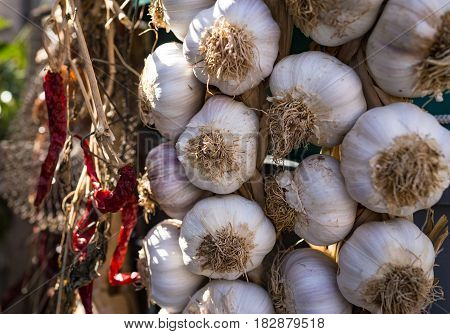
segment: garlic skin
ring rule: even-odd
[[[272,104],[268,111],[269,123],[269,129],[272,139],[274,160],[280,160],[293,149],[308,142],[318,146],[331,147],[340,144],[344,136],[351,128],[362,113],[366,111],[366,102],[363,94],[361,81],[354,70],[341,62],[336,58],[319,51],[311,51],[286,57],[277,63],[270,78],[270,88],[272,96],[269,100]]]
[[[175,149],[170,141],[159,145],[151,150],[148,154],[146,160],[146,165],[152,196],[158,203],[162,210],[169,216],[176,219],[182,219],[186,214],[200,198],[206,197],[208,193],[196,187],[190,183],[186,176],[183,168],[177,158]]]
[[[450,182],[450,132],[439,124],[434,117],[413,104],[407,103],[396,103],[386,106],[372,109],[359,118],[352,130],[346,136],[341,147],[341,169],[349,193],[352,198],[371,210],[380,213],[387,213],[398,216],[407,216],[419,210],[428,208],[437,203]]]
[[[330,245],[344,239],[352,228],[356,217],[357,204],[347,192],[338,161],[331,156],[315,154],[304,159],[293,172],[285,171],[275,177],[277,184],[283,191],[287,205],[295,211],[294,228],[295,233],[310,243],[320,246]],[[271,197],[267,197],[268,202],[272,201]],[[277,220],[271,217],[276,225]]]
[[[173,42],[161,45],[151,54],[146,58],[144,68],[140,79],[139,90],[141,117],[145,124],[155,124],[156,129],[165,137],[172,140],[177,138],[191,118],[201,107],[203,103],[205,91],[205,87],[198,81],[192,73],[192,66],[185,61],[182,52],[182,44]]]
[[[339,46],[364,35],[374,24],[383,0],[285,0],[288,9],[294,20],[295,25],[308,37],[309,37],[319,44],[332,47]]]
[[[261,287],[255,284],[238,280],[233,281],[219,280],[213,280],[204,287],[195,293],[182,313],[187,314],[273,314],[274,310],[268,293]]]
[[[143,240],[143,247],[140,252],[139,269],[146,287],[149,301],[157,304],[170,313],[177,313],[181,312],[188,302],[193,293],[201,286],[204,281],[204,277],[191,273],[184,265],[181,252],[178,241],[182,221],[169,219],[161,222],[148,232],[147,236]]]
[[[188,178],[196,186],[201,189],[208,190],[217,194],[227,194],[235,191],[253,176],[256,167],[257,145],[257,140],[259,128],[259,120],[256,114],[242,103],[225,96],[213,96],[208,100],[200,111],[191,120],[184,131],[180,136],[176,145],[178,159],[184,167]]]
[[[281,283],[283,286],[284,296],[281,296],[284,305],[279,305],[284,309],[283,311],[290,314],[347,314],[352,313],[352,306],[342,295],[339,290],[336,279],[338,268],[337,264],[330,258],[319,251],[308,248],[293,250],[285,256],[281,265]]]
[[[276,237],[274,228],[269,220],[265,216],[262,210],[256,202],[248,200],[238,195],[226,195],[207,198],[199,201],[186,215],[183,221],[179,240],[185,265],[194,273],[213,278],[219,278],[233,280],[259,266],[263,260],[264,256],[270,252],[274,246]]]
[[[348,301],[373,313],[418,313],[427,306],[430,301],[433,283],[433,269],[435,258],[435,253],[432,242],[414,223],[401,219],[397,219],[384,222],[371,222],[361,225],[344,244],[339,253],[339,269],[337,280],[341,292]]]
[[[442,101],[444,91],[450,89],[450,77],[448,69],[450,65],[450,32],[448,27],[450,23],[450,3],[446,0],[390,0],[386,5],[381,16],[369,38],[366,51],[368,67],[377,84],[385,91],[391,95],[403,97],[418,97],[433,94],[438,101]]]
[[[216,0],[155,0],[150,2],[150,12],[152,16],[152,20],[155,25],[160,28],[166,28],[167,31],[172,31],[179,40],[183,41],[188,31],[191,22],[195,15],[197,15],[200,11],[213,5]]]
[[[273,19],[270,10],[262,0],[218,0],[213,7],[203,10],[194,18],[184,41],[184,54],[188,62],[193,65],[195,76],[203,83],[216,86],[224,93],[231,96],[239,95],[256,86],[265,78],[270,75],[278,53],[278,44],[280,36],[280,30],[277,24]]]

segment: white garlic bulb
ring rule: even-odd
[[[265,78],[270,75],[278,53],[278,44],[280,36],[280,30],[277,24],[273,19],[270,10],[262,0],[218,0],[213,7],[203,10],[194,18],[184,41],[184,53],[188,62],[193,65],[195,75],[201,82],[216,86],[224,93],[232,96],[241,94],[257,85]]]
[[[182,219],[185,215],[199,199],[208,195],[205,191],[199,189],[190,183],[186,176],[183,168],[177,158],[175,149],[170,141],[159,145],[151,150],[148,154],[146,160],[146,165],[152,196],[158,203],[163,211],[172,218]]]
[[[257,140],[259,128],[259,120],[256,114],[242,103],[225,96],[212,96],[205,104],[199,113],[194,116],[186,127],[185,131],[181,134],[176,145],[178,158],[184,167],[188,178],[193,184],[202,189],[211,191],[218,194],[227,194],[237,190],[244,183],[252,177],[256,169]]]
[[[272,286],[271,292],[277,313],[302,314],[343,314],[352,312],[352,308],[351,304],[347,302],[340,292],[337,283],[336,278],[338,267],[334,261],[319,251],[308,248],[294,250],[288,253],[284,256],[278,273],[279,277],[271,278],[276,280],[271,282]]]
[[[180,241],[184,262],[192,272],[213,278],[221,278],[229,280],[235,279],[260,265],[265,255],[269,253],[275,244],[275,232],[270,220],[266,218],[262,210],[256,202],[248,200],[238,195],[229,195],[212,197],[201,200],[186,214],[181,228]]]
[[[274,310],[268,293],[261,287],[255,284],[238,280],[233,281],[219,280],[213,280],[204,287],[195,293],[182,313],[189,314],[273,314]]]
[[[139,269],[145,288],[146,286],[149,301],[155,303],[164,308],[170,313],[177,313],[182,311],[195,291],[199,288],[204,281],[204,277],[191,273],[184,265],[178,239],[179,238],[181,221],[168,219],[161,222],[149,231],[143,242],[143,246],[140,252]]]
[[[340,290],[348,301],[373,313],[417,313],[424,309],[432,300],[435,253],[432,242],[415,224],[405,220],[397,219],[384,222],[371,222],[361,225],[344,244],[339,253],[339,270],[337,279]]]
[[[279,161],[292,150],[307,142],[320,146],[331,147],[340,144],[344,136],[350,129],[358,118],[366,109],[366,102],[363,94],[361,81],[355,71],[335,58],[322,52],[312,51],[295,55],[291,55],[281,60],[275,67],[270,79],[270,86],[272,97],[268,99],[273,103],[268,110],[268,124],[271,137],[273,154],[275,161]]]
[[[175,139],[182,132],[192,116],[201,108],[204,100],[205,88],[195,77],[192,72],[192,66],[186,62],[183,56],[181,44],[172,42],[161,45],[151,54],[147,57],[140,81],[139,91],[142,121],[147,124],[155,124],[156,129],[165,137],[171,139]]]
[[[433,94],[438,101],[442,101],[444,91],[450,89],[450,3],[446,0],[390,0],[386,5],[381,16],[369,38],[367,46],[367,63],[370,71],[377,84],[385,91],[391,95],[405,97],[418,97]]]
[[[352,228],[356,217],[357,204],[347,192],[342,174],[339,168],[339,162],[331,156],[317,154],[310,156],[303,160],[293,172],[285,171],[277,175],[273,187],[278,187],[278,193],[267,191],[266,213],[280,230],[287,225],[293,225],[295,233],[313,245],[330,245],[344,239]]]
[[[168,31],[172,31],[179,40],[183,41],[188,31],[189,25],[194,17],[200,11],[213,5],[216,0],[152,0],[150,3],[149,11],[152,18],[152,23],[158,28],[164,28]]]
[[[341,148],[341,168],[349,194],[356,200],[372,211],[400,216],[407,216],[421,209],[430,207],[436,203],[450,183],[450,132],[439,124],[434,117],[413,104],[407,103],[396,103],[386,106],[372,109],[360,117],[350,132],[346,135]]]
[[[289,13],[293,16],[294,24],[308,37],[309,37],[319,44],[332,47],[344,44],[352,40],[362,36],[370,29],[376,20],[379,9],[384,0],[285,0]]]

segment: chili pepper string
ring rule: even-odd
[[[58,161],[66,139],[67,129],[67,101],[65,91],[65,87],[62,76],[59,72],[52,72],[48,70],[44,77],[44,87],[45,97],[48,113],[50,144],[46,158],[42,166],[37,188],[36,198],[33,204],[38,208],[51,189],[51,185]]]

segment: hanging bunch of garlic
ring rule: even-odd
[[[433,116],[425,112],[415,105],[408,103],[396,103],[387,106],[372,109],[359,118],[355,125],[346,136],[342,144],[342,155],[341,168],[349,194],[356,200],[372,211],[400,216],[407,216],[421,209],[428,208],[436,203],[450,183],[450,132],[439,124]]]
[[[275,181],[266,186],[266,212],[275,224],[278,230],[293,228],[298,235],[314,245],[330,245],[343,239],[351,230],[356,217],[357,203],[350,197],[345,188],[344,179],[339,170],[339,161],[327,155],[312,155],[302,161],[298,167],[293,172],[285,171],[275,176]]]
[[[172,42],[164,44],[160,46],[151,54],[147,57],[140,81],[139,90],[141,117],[145,124],[155,124],[156,129],[165,137],[172,139],[176,139],[183,130],[190,119],[202,106],[204,98],[205,88],[195,77],[192,72],[192,68],[183,57],[181,44]]]
[[[157,304],[170,313],[176,313],[181,312],[188,302],[191,296],[201,285],[204,281],[204,277],[191,273],[184,264],[178,240],[180,232],[181,221],[175,220],[164,220],[149,231],[147,235],[143,240],[143,246],[139,254],[138,266],[142,279],[144,285],[147,291],[149,302]]]
[[[268,293],[262,288],[256,284],[237,280],[233,281],[219,280],[213,280],[193,295],[190,301],[182,313],[189,314],[273,314],[274,310]]]
[[[344,44],[352,40],[362,36],[371,28],[375,21],[383,0],[285,0],[288,9],[293,18],[295,25],[308,37],[309,37],[319,44],[326,46],[336,46]]]
[[[251,201],[237,195],[217,196],[201,200],[186,214],[181,228],[180,241],[184,262],[193,273],[215,278],[221,278],[231,280],[235,279],[260,265],[265,255],[271,251],[275,243],[275,231],[271,223],[265,216],[263,211],[256,202]]]
[[[366,102],[362,90],[361,81],[355,72],[349,67],[330,55],[321,52],[311,51],[289,56],[281,60],[275,67],[270,79],[270,87],[272,95],[269,99],[271,106],[268,110],[268,124],[274,160],[279,161],[293,149],[305,143],[310,142],[318,146],[331,147],[339,144],[358,118],[366,109]]]
[[[450,3],[446,0],[389,0],[377,24],[368,41],[367,48],[367,64],[377,84],[385,91],[391,95],[405,97],[418,97],[433,94],[438,101],[442,101],[444,91],[450,89]]]
[[[216,0],[150,0],[149,13],[152,18],[152,24],[157,28],[167,29],[165,31],[172,31],[179,40],[183,41],[188,31],[189,25],[194,17],[200,11],[213,5]]]
[[[283,257],[281,265],[273,270],[270,284],[271,288],[270,291],[277,313],[300,314],[338,314],[351,313],[352,309],[351,304],[347,302],[340,292],[337,283],[336,278],[338,267],[334,261],[319,251],[308,248],[294,250],[288,253]]]
[[[224,93],[232,96],[241,94],[253,87],[257,86],[263,79],[270,75],[278,52],[278,43],[280,36],[280,30],[277,24],[273,19],[270,10],[262,0],[217,0],[214,6],[200,12],[193,20],[190,26],[189,31],[184,41],[184,53],[188,62],[193,65],[195,75],[201,82],[216,86]]]
[[[242,184],[252,177],[256,169],[257,140],[259,125],[259,120],[256,114],[242,103],[225,96],[212,96],[205,104],[199,113],[193,117],[180,137],[176,145],[178,158],[184,167],[188,178],[193,184],[202,189],[208,190],[218,194],[228,194],[240,188]]]
[[[157,202],[163,211],[172,218],[182,219],[185,215],[199,199],[208,195],[205,191],[199,189],[190,183],[186,176],[183,168],[177,158],[175,149],[170,141],[159,145],[151,150],[148,154],[146,160],[146,165],[152,196]]]
[[[373,313],[418,313],[423,310],[435,299],[433,285],[433,268],[436,255],[432,243],[424,233],[413,223],[405,220],[398,219],[384,222],[371,222],[361,225],[344,244],[339,254],[339,271],[337,279],[340,290],[348,301]]]

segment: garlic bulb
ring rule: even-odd
[[[181,312],[188,302],[193,293],[200,287],[204,280],[204,277],[191,273],[184,265],[181,252],[178,241],[180,230],[181,221],[168,219],[163,221],[150,230],[143,241],[143,247],[140,252],[139,269],[143,282],[146,287],[149,301],[157,304],[171,313],[176,313]]]
[[[179,40],[183,41],[188,31],[189,25],[194,17],[200,11],[213,5],[216,0],[150,0],[149,12],[152,17],[152,23],[158,28],[164,28],[168,31],[172,31]]]
[[[221,278],[231,280],[235,279],[258,266],[262,261],[265,255],[269,253],[275,244],[275,232],[271,223],[265,216],[262,210],[257,203],[246,199],[238,195],[228,195],[207,198],[200,201],[186,214],[181,228],[180,241],[184,262],[193,273],[215,278]]]
[[[256,166],[257,144],[257,139],[259,128],[259,120],[256,114],[242,103],[225,96],[215,96],[208,99],[201,111],[193,117],[180,137],[176,145],[178,158],[184,167],[188,178],[193,184],[202,189],[208,190],[218,194],[226,194],[235,191],[254,174]]]
[[[176,152],[172,143],[168,142],[159,145],[151,150],[148,154],[146,160],[147,171],[152,195],[166,214],[173,218],[182,219],[186,214],[200,198],[207,196],[207,192],[199,189],[190,183],[186,176],[183,168],[176,156]]]
[[[232,96],[241,94],[260,83],[265,78],[270,75],[278,53],[278,43],[280,36],[280,30],[277,24],[273,19],[269,9],[262,0],[218,0],[213,7],[203,10],[194,18],[184,41],[184,53],[188,62],[193,65],[195,75],[201,82],[216,86],[224,93]]]
[[[269,98],[272,104],[268,111],[269,132],[271,137],[274,160],[279,161],[292,150],[307,142],[320,146],[331,147],[339,144],[358,118],[366,109],[366,102],[362,90],[362,84],[355,71],[332,56],[316,51],[311,51],[285,57],[276,65],[270,79],[270,87],[273,97]]]
[[[327,46],[336,46],[344,44],[365,34],[372,26],[376,20],[379,9],[384,0],[285,0],[288,10],[293,17],[294,23],[307,37],[309,37],[319,44]]]
[[[441,102],[444,91],[450,89],[450,3],[446,0],[389,0],[374,30],[371,34],[367,46],[367,62],[370,71],[377,84],[385,91],[391,95],[405,97],[418,97],[432,94]]]
[[[232,281],[220,280],[211,281],[211,282],[195,293],[182,313],[189,314],[273,314],[274,310],[268,293],[261,287],[255,284],[238,280]]]
[[[450,182],[450,132],[439,124],[433,116],[423,111],[418,107],[409,103],[397,103],[372,109],[360,117],[353,128],[346,136],[342,144],[341,151],[342,157],[341,168],[350,196],[374,212],[387,213],[398,216],[407,216],[421,209],[430,207],[437,202]]]
[[[368,310],[373,313],[417,313],[424,309],[433,299],[433,269],[435,258],[435,253],[432,242],[428,238],[415,224],[405,220],[398,219],[384,222],[371,222],[361,225],[344,244],[339,253],[339,270],[337,279],[340,290],[346,299],[352,303]]]
[[[183,56],[181,44],[172,42],[161,45],[151,54],[147,57],[140,81],[139,90],[141,113],[144,123],[150,124],[154,123],[157,130],[165,137],[170,139],[174,139],[182,132],[192,116],[200,109],[203,103],[205,91],[205,87],[196,79],[192,72],[192,66],[186,62]]]
[[[315,245],[330,245],[343,239],[351,230],[356,217],[357,204],[347,193],[343,177],[339,168],[339,162],[331,156],[317,154],[304,159],[293,172],[285,171],[275,177],[276,182],[271,185],[272,190],[266,187],[267,198],[266,203],[266,212],[280,231],[287,226],[293,226],[296,234]]]
[[[338,267],[334,261],[319,251],[308,248],[294,250],[286,254],[275,277],[272,277],[271,288],[271,292],[277,313],[302,314],[340,314],[351,313],[353,307],[343,297],[338,288],[336,278]]]

